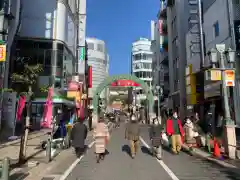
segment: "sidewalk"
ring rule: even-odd
[[[72,155],[74,152],[72,148],[70,148],[60,152],[50,163],[47,163],[43,161],[39,161],[39,165],[38,163],[37,166],[33,167],[21,168],[14,170],[15,171],[11,173],[11,178],[10,180],[36,180],[50,179],[52,180],[55,178],[59,179],[59,175],[56,177],[52,177],[54,176],[49,177],[49,173],[55,168],[59,168],[60,167],[65,170],[66,169],[76,160],[75,155],[73,157]],[[93,131],[89,131],[87,138],[86,143],[91,144],[93,141],[92,137],[93,135]],[[109,129],[111,131],[113,127],[113,125],[112,123],[108,123]],[[45,156],[45,151],[44,154]],[[69,163],[70,161],[70,165]]]
[[[40,131],[31,133],[28,137],[27,154],[27,159],[33,159],[40,158],[41,156],[42,149],[41,146],[41,142],[47,139],[47,135],[46,132],[50,131],[48,130],[42,130]],[[0,147],[0,159],[2,159],[5,157],[9,157],[11,160],[11,164],[14,165],[18,162],[18,159],[20,147],[20,138],[6,143],[1,144]]]
[[[202,150],[199,148],[193,148],[193,151],[190,151],[189,147],[184,143],[182,146],[183,151],[184,151],[194,156],[202,158],[208,161],[223,167],[226,168],[226,171],[230,171],[232,173],[237,174],[235,175],[240,176],[239,167],[240,169],[240,160],[236,159],[237,160],[232,160],[225,158],[222,160],[216,159],[213,155],[206,152],[207,151]],[[167,145],[167,142],[166,143]]]

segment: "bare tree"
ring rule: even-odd
[[[43,71],[42,65],[41,64],[31,65],[26,64],[22,73],[13,73],[11,77],[13,83],[17,83],[22,84],[26,86],[28,90],[27,94],[26,92],[28,98],[27,109],[27,113],[24,124],[24,134],[21,135],[21,139],[19,155],[19,163],[24,163],[26,159],[26,151],[28,136],[29,133],[30,119],[31,106],[33,93],[32,89],[34,84],[36,84],[39,74],[39,73]]]

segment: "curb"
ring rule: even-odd
[[[209,154],[199,149],[195,148],[192,149],[194,150],[190,153],[194,156],[196,156],[204,159],[215,164],[225,168],[229,168],[230,171],[239,175],[240,175],[240,172],[238,172],[239,170],[237,166],[231,164],[214,158]],[[183,144],[182,147],[182,149],[188,152],[189,152],[189,147],[185,144]],[[165,144],[169,142],[165,141]]]
[[[0,145],[0,149],[4,148],[8,146],[14,145],[20,143],[21,137],[19,136],[18,138],[14,140],[10,140],[7,142],[1,143]],[[30,138],[29,136],[28,141],[30,140],[34,140],[33,139],[41,137],[47,134],[47,132],[43,130],[40,130],[40,131],[32,133],[29,134]]]

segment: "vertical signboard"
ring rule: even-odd
[[[163,38],[165,37],[162,36],[163,32],[163,28],[162,30],[163,26],[163,20],[160,19],[158,22],[159,26],[158,25],[159,29],[159,31],[160,37],[159,35],[160,40],[159,38],[160,44],[160,52],[164,51],[163,50]]]
[[[235,71],[233,70],[226,70],[224,71],[225,75],[225,82],[226,86],[231,86],[229,87],[235,86]]]
[[[79,50],[79,61],[84,61],[85,59],[85,47],[80,47]]]
[[[89,66],[88,71],[88,88],[92,88],[92,66]]]
[[[16,107],[17,100],[16,97],[16,92],[4,92],[3,98],[3,102],[4,106],[3,107],[3,111],[2,116],[3,116],[2,120],[3,126],[4,128],[8,128],[12,129],[15,128],[15,123]]]
[[[6,45],[0,45],[0,62],[5,62],[6,58]]]

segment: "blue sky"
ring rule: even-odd
[[[140,37],[150,38],[150,21],[155,20],[160,5],[160,0],[87,0],[87,37],[95,37],[104,40],[107,45],[108,52],[110,56],[110,70],[109,72],[111,75],[116,74],[125,74],[130,72],[130,60],[131,46],[132,42],[136,40]]]

